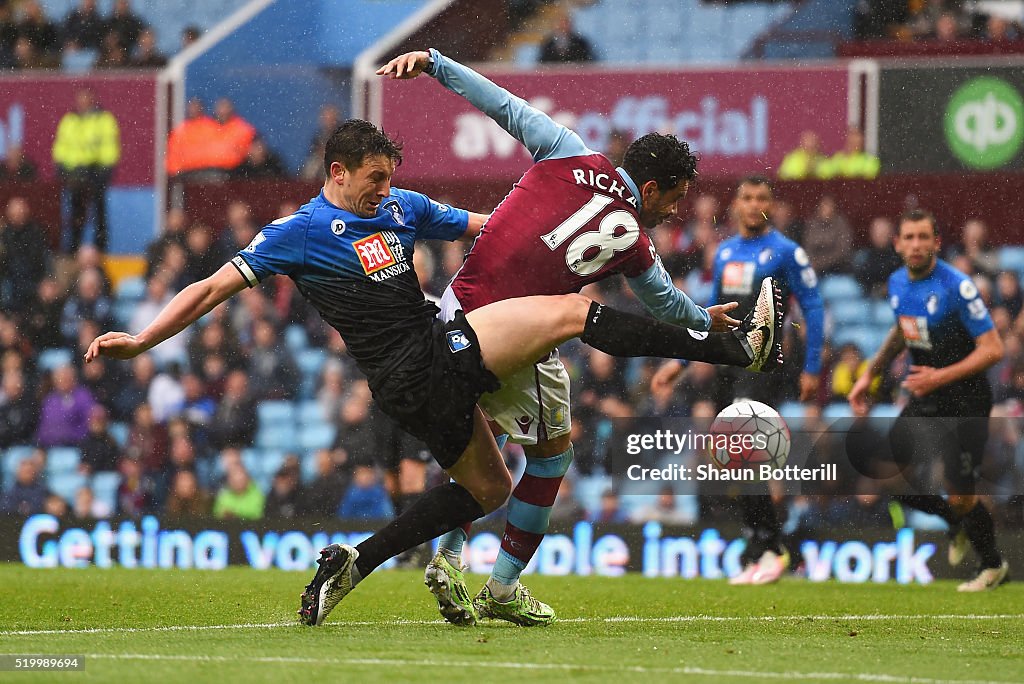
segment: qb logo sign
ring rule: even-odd
[[[969,81],[955,92],[947,106],[944,127],[948,145],[957,158],[967,166],[978,169],[992,169],[1004,165],[1016,155],[1024,142],[1024,101],[1016,89],[1004,80],[992,77],[980,77]]]

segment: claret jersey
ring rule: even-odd
[[[430,346],[409,344],[411,340],[429,332],[438,308],[423,297],[413,265],[414,241],[425,239],[455,240],[464,234],[468,225],[468,212],[433,201],[419,193],[394,188],[372,218],[363,218],[333,205],[321,194],[299,209],[295,214],[277,219],[263,228],[231,261],[251,287],[275,273],[290,276],[301,293],[342,336],[349,351],[371,383],[405,363],[425,363]]]
[[[504,299],[534,295],[555,295],[579,292],[585,285],[621,273],[646,307],[659,319],[705,331],[710,326],[710,316],[673,285],[639,219],[640,192],[629,174],[586,146],[580,136],[472,70],[431,50],[432,64],[428,71],[445,87],[467,99],[528,148],[535,162],[490,216],[450,288],[465,312]]]
[[[914,364],[939,368],[961,361],[975,349],[977,337],[993,329],[994,325],[987,308],[972,280],[943,260],[938,260],[934,269],[925,279],[911,280],[907,268],[901,268],[890,276],[888,287],[891,306]],[[959,395],[990,395],[990,388],[985,374],[981,373],[938,389],[934,394],[952,397]]]

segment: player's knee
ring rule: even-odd
[[[511,494],[513,482],[510,475],[507,471],[501,474],[495,474],[486,481],[478,484],[472,491],[474,497],[483,509],[485,514],[489,514],[502,506],[508,499]]]
[[[582,333],[593,299],[578,293],[572,293],[558,296],[559,306],[555,307],[558,313],[558,319],[557,324],[564,330],[566,334],[577,335]]]

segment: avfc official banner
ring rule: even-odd
[[[1024,62],[1011,66],[951,66],[912,68],[884,68],[881,73],[879,97],[879,153],[885,172],[905,173],[1012,171],[1024,169]]]
[[[708,69],[651,71],[576,69],[543,70],[535,73],[484,71],[488,77],[579,133],[589,148],[606,153],[614,131],[621,131],[630,140],[650,132],[671,132],[688,141],[701,156],[699,172],[703,175],[731,175],[762,171],[773,173],[786,153],[797,147],[801,130],[810,129],[820,134],[824,150],[839,149],[843,142],[847,118],[848,74],[844,66],[808,68]],[[430,78],[378,82],[380,93],[376,113],[385,130],[408,142],[400,174],[403,179],[438,179],[515,180],[530,166],[530,156],[522,146],[471,105]]]
[[[49,180],[55,177],[52,148],[58,124],[63,115],[74,109],[76,91],[86,87],[93,91],[100,106],[112,113],[119,124],[121,139],[121,157],[112,182],[120,186],[147,186],[153,183],[155,150],[154,141],[156,102],[156,77],[154,73],[144,74],[93,75],[78,77],[58,73],[34,72],[29,75],[0,77],[0,159],[6,158],[8,147],[21,147],[26,158],[37,165],[42,179]]]

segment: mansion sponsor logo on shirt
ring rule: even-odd
[[[393,231],[382,231],[353,242],[352,244],[365,274],[372,280],[380,282],[411,270],[411,266],[406,259],[403,246],[398,237]]]

